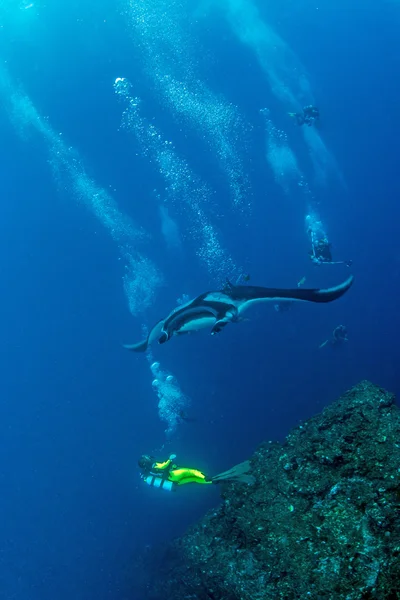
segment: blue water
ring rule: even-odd
[[[180,534],[219,500],[218,489],[188,487],[172,495],[146,487],[139,477],[137,460],[141,453],[156,453],[161,459],[174,450],[182,463],[216,474],[247,458],[264,439],[283,439],[293,425],[314,414],[364,377],[397,393],[400,273],[398,148],[400,47],[398,41],[400,6],[395,2],[337,2],[274,3],[267,11],[261,1],[259,18],[278,34],[304,68],[313,93],[295,97],[301,105],[314,101],[321,110],[320,137],[337,163],[324,182],[318,182],[302,134],[287,114],[290,105],[275,93],[252,48],[242,44],[224,14],[230,2],[219,2],[220,11],[197,18],[192,4],[181,3],[187,17],[186,37],[194,43],[194,76],[227,104],[232,103],[245,123],[246,141],[236,143],[248,184],[243,208],[235,209],[225,167],[210,140],[213,133],[183,116],[164,97],[153,76],[159,63],[148,61],[129,19],[129,3],[97,2],[1,4],[0,62],[11,85],[0,85],[1,179],[2,367],[0,503],[0,596],[1,600],[132,599],[131,564],[143,549]],[[307,288],[338,284],[351,273],[344,265],[315,267],[308,258],[309,245],[303,221],[308,209],[295,181],[288,180],[288,192],[276,181],[265,155],[268,142],[260,109],[268,107],[274,126],[288,136],[288,143],[315,198],[337,259],[353,259],[354,287],[342,300],[328,305],[297,305],[283,314],[262,306],[254,309],[245,323],[229,326],[217,337],[203,332],[154,347],[152,353],[192,402],[186,411],[196,421],[182,424],[167,440],[158,410],[147,357],[124,352],[121,344],[140,340],[143,324],[150,326],[172,308],[183,293],[192,297],[219,286],[225,277],[215,261],[209,271],[196,255],[199,246],[188,211],[179,211],[180,198],[168,205],[180,235],[180,248],[170,248],[163,237],[156,195],[168,196],[160,168],[131,132],[120,128],[123,108],[112,88],[116,77],[128,78],[141,102],[140,110],[211,190],[212,200],[204,205],[205,214],[238,269],[250,274],[253,285],[292,287],[305,275]],[[131,315],[123,284],[126,262],[104,224],[78,198],[65,171],[55,175],[50,163],[58,158],[48,138],[29,124],[23,108],[11,109],[18,94],[29,98],[37,113],[65,143],[63,151],[73,146],[89,178],[112,195],[120,210],[148,232],[148,240],[133,245],[155,265],[163,281],[143,310]],[[341,346],[318,348],[340,322],[348,327],[349,341]],[[165,40],[157,49],[170,65],[170,51]],[[186,55],[183,51],[177,77],[184,78]],[[165,2],[165,11],[173,16],[178,4]]]

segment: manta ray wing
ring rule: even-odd
[[[327,303],[336,300],[346,293],[353,283],[354,277],[350,276],[346,281],[339,285],[334,287],[323,289],[301,289],[297,288],[293,289],[268,288],[252,286],[243,286],[233,287],[229,294],[233,303],[237,306],[240,313],[242,313],[255,303],[270,301],[278,302],[283,300],[300,301],[319,303]]]
[[[334,301],[338,299],[348,291],[352,285],[354,280],[354,276],[350,276],[346,281],[337,286],[324,289],[298,289],[292,290],[294,294],[291,299],[307,301],[318,303],[326,303]]]

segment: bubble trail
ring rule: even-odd
[[[285,194],[289,194],[293,185],[296,185],[297,189],[300,190],[306,202],[306,214],[305,218],[306,232],[311,247],[310,252],[311,257],[315,256],[315,250],[320,242],[330,245],[327,235],[325,226],[322,221],[320,216],[317,202],[311,191],[304,175],[298,166],[296,158],[289,145],[287,135],[282,131],[276,128],[270,117],[270,111],[265,108],[260,111],[265,120],[266,132],[267,137],[266,156],[268,162],[275,177],[275,181],[281,187]]]
[[[167,439],[170,439],[176,431],[179,425],[183,423],[185,419],[186,413],[191,403],[190,399],[182,391],[178,381],[174,375],[167,371],[162,369],[160,363],[154,360],[151,351],[147,356],[153,378],[152,386],[158,398],[158,411],[160,420],[166,424],[166,428],[165,432]]]
[[[148,241],[149,236],[127,216],[120,212],[117,204],[110,194],[89,177],[76,150],[66,145],[61,134],[55,133],[47,119],[41,116],[28,96],[20,89],[14,86],[6,70],[0,67],[0,96],[4,107],[17,132],[22,139],[28,140],[31,135],[36,133],[44,140],[49,154],[49,161],[57,187],[69,192],[76,202],[85,206],[109,233],[117,245],[121,256],[126,262],[126,272],[123,279],[124,287],[131,313],[136,315],[142,312],[152,304],[156,289],[162,284],[162,276],[152,261],[136,249],[138,245]]]
[[[153,123],[149,123],[140,113],[140,100],[132,94],[132,86],[126,78],[117,78],[114,84],[114,89],[119,99],[123,101],[126,107],[123,113],[122,126],[127,130],[133,133],[140,144],[144,155],[157,165],[157,170],[164,179],[166,184],[165,192],[167,203],[171,203],[177,211],[185,216],[185,221],[189,222],[189,227],[186,231],[186,237],[197,243],[196,254],[207,270],[212,279],[219,284],[225,281],[227,277],[238,277],[241,272],[220,242],[218,233],[208,217],[206,210],[215,208],[212,199],[213,194],[206,184],[197,176],[193,172],[186,161],[177,154],[171,142],[166,141]]]
[[[269,109],[261,109],[261,113],[265,119],[267,141],[266,146],[266,157],[270,167],[274,175],[276,183],[282,188],[286,195],[289,193],[291,183],[299,181],[303,177],[298,166],[296,158],[288,143],[288,138],[285,132],[276,128],[270,117]]]
[[[272,28],[262,17],[258,8],[251,0],[216,0],[207,7],[220,11],[227,21],[239,41],[252,50],[267,79],[271,92],[283,105],[283,110],[292,111],[300,111],[304,105],[313,104],[314,99],[306,70],[290,47]],[[327,148],[316,128],[301,127],[305,143],[308,147],[315,174],[316,184],[326,184],[329,175],[333,175],[343,185],[344,181],[334,157]],[[209,10],[204,12],[209,15]]]
[[[124,12],[128,20],[134,42],[139,48],[143,57],[146,71],[161,99],[171,110],[174,117],[192,128],[204,139],[215,154],[221,168],[228,180],[233,206],[240,209],[245,214],[251,210],[251,204],[249,198],[250,185],[243,158],[246,148],[249,129],[241,116],[237,107],[230,103],[220,94],[214,93],[198,75],[199,69],[195,57],[198,50],[197,45],[188,32],[194,32],[188,7],[182,1],[146,0],[129,0],[125,5]]]

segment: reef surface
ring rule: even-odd
[[[319,414],[296,428],[289,434],[284,444],[268,442],[258,448],[251,460],[256,482],[253,486],[226,484],[222,491],[222,505],[210,512],[181,538],[162,548],[154,550],[140,560],[141,586],[134,596],[154,600],[290,600],[294,599],[393,600],[400,598],[400,411],[394,402],[394,396],[364,380]]]

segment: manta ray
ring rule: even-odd
[[[324,303],[332,302],[346,293],[353,283],[353,275],[344,282],[338,286],[325,289],[289,289],[269,288],[249,285],[237,286],[228,282],[221,291],[209,291],[184,304],[177,307],[169,314],[154,325],[145,339],[135,344],[123,346],[133,352],[145,352],[149,346],[157,339],[159,344],[163,344],[175,336],[211,327],[211,335],[218,333],[229,323],[238,322],[242,319],[243,313],[256,303],[271,301],[276,302],[285,300]]]

